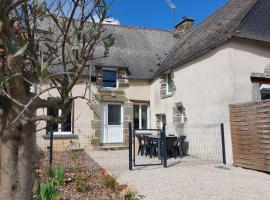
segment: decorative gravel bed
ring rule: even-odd
[[[115,187],[109,187],[104,184],[104,176],[105,178],[109,177],[108,173],[103,169],[92,159],[83,151],[71,151],[67,152],[54,152],[53,159],[53,166],[60,165],[65,168],[65,183],[59,186],[60,196],[59,194],[61,200],[111,200],[115,198],[122,190],[126,188],[126,185],[115,184]],[[35,181],[45,182],[48,178],[48,160],[46,155],[41,153],[38,155],[37,166],[34,170]],[[37,199],[35,195],[33,195],[33,199]]]

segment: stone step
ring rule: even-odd
[[[124,150],[128,149],[128,145],[108,145],[104,146],[99,146],[98,149],[104,151],[119,150]]]

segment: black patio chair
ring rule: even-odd
[[[140,135],[136,135],[136,137],[138,140],[139,147],[138,150],[137,154],[139,155],[140,152],[142,157],[145,151],[145,149],[144,138]]]
[[[174,157],[176,160],[176,158],[179,153],[179,149],[177,137],[166,137],[166,142],[167,152],[167,156],[171,158]]]
[[[151,155],[150,156],[151,159],[153,156],[157,156],[157,143],[156,143],[150,140],[152,139],[148,138],[150,137],[144,136],[144,142],[145,152],[145,156]]]
[[[184,148],[184,144],[186,139],[186,135],[180,135],[178,139],[179,153],[178,155],[181,157],[186,156],[186,150]]]

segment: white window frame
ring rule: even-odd
[[[166,91],[166,95],[172,95],[173,91],[169,91],[169,78],[168,78],[170,74],[171,78],[171,82],[172,80],[172,72],[170,71],[168,72],[166,72],[165,75]]]
[[[139,129],[142,129],[142,107],[143,105],[147,106],[147,127],[145,128],[149,129],[150,125],[150,105],[146,103],[137,103],[133,105],[139,106]]]
[[[102,83],[101,81],[102,88],[107,89],[118,89],[119,87],[119,82],[118,78],[119,80],[118,75],[118,70],[113,68],[103,68],[102,71]],[[112,71],[116,72],[116,87],[103,87],[103,71]]]

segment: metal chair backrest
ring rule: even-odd
[[[174,137],[166,137],[166,141],[167,149],[169,149],[176,145],[177,143],[177,137],[176,136]]]
[[[142,145],[143,144],[143,140],[144,140],[142,136],[138,135],[136,135],[136,137],[138,140],[139,145]]]

